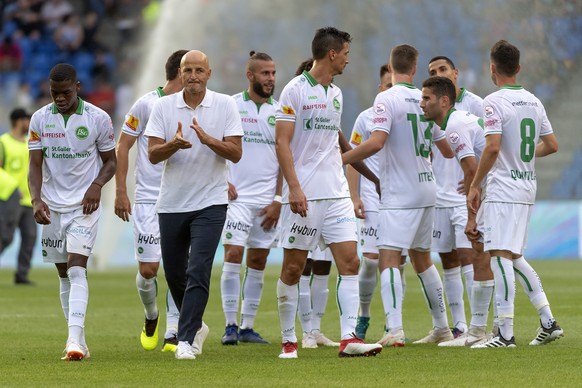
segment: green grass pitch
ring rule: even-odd
[[[267,268],[262,304],[254,326],[272,345],[255,345],[223,346],[219,343],[225,326],[220,297],[220,266],[214,267],[210,299],[204,319],[211,329],[201,356],[192,361],[175,361],[173,354],[162,353],[159,345],[156,351],[145,352],[138,341],[144,315],[135,288],[135,268],[113,269],[106,272],[89,271],[90,298],[86,327],[86,335],[92,358],[79,362],[65,362],[60,360],[66,339],[66,328],[59,301],[56,270],[35,269],[30,276],[38,284],[34,287],[12,285],[12,270],[0,270],[0,386],[212,386],[294,386],[415,386],[419,387],[472,386],[582,386],[580,362],[582,358],[582,261],[534,261],[533,265],[541,276],[555,316],[565,331],[565,337],[544,347],[527,346],[538,326],[537,315],[518,283],[517,288],[515,329],[517,349],[497,349],[439,348],[434,345],[408,345],[402,348],[384,348],[381,354],[373,358],[339,359],[335,348],[299,349],[299,360],[278,360],[280,334],[275,293],[279,267],[274,265]],[[416,277],[408,264],[406,293],[404,304],[404,323],[406,336],[414,340],[424,336],[430,328],[431,321]],[[338,340],[339,326],[335,301],[335,272],[331,272],[328,310],[321,327],[328,337]],[[368,338],[375,341],[382,336],[384,317],[378,288],[372,306],[372,318]],[[160,281],[159,304],[164,310],[165,281]],[[165,326],[164,320],[159,330],[162,337]]]

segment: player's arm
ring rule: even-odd
[[[449,159],[454,157],[455,155],[449,144],[447,140],[443,138],[434,142],[434,143],[444,157]]]
[[[464,187],[470,187],[476,173],[478,166],[478,164],[475,156],[466,156],[460,161],[460,165],[463,171],[464,176],[463,183]]]
[[[358,147],[342,154],[342,158],[343,164],[352,164],[357,161],[360,161],[369,157],[375,154],[382,149],[386,141],[388,141],[389,136],[387,132],[376,130],[378,131],[373,131],[369,139],[360,144]]]
[[[137,137],[121,132],[118,140],[116,153],[117,163],[117,167],[115,175],[116,191],[114,210],[116,215],[124,221],[129,221],[129,215],[131,215],[131,203],[127,194],[127,188],[126,183],[129,161],[129,152],[137,140]]]
[[[115,149],[107,151],[98,151],[103,164],[97,176],[93,181],[87,190],[81,202],[83,209],[83,214],[90,214],[97,210],[100,204],[101,195],[103,186],[114,176],[116,169],[116,158]]]
[[[363,202],[359,194],[359,184],[360,174],[354,169],[352,165],[346,165],[346,178],[347,180],[351,198],[354,207],[355,215],[358,218],[365,219],[365,210]]]
[[[377,176],[372,172],[362,160],[350,163],[353,168],[357,171],[363,176],[372,182],[379,188],[379,180]],[[344,135],[343,132],[339,131],[339,143],[342,154],[349,151],[353,149],[352,148],[347,140]]]
[[[182,123],[178,122],[177,130],[173,139],[168,142],[161,138],[153,136],[148,136],[148,158],[153,165],[168,159],[180,149],[185,149],[193,147],[191,143],[183,138],[182,133]]]
[[[476,212],[480,205],[480,193],[482,181],[483,181],[493,166],[499,154],[501,143],[501,134],[490,134],[486,136],[486,141],[476,173],[469,187],[469,191],[467,196],[467,200],[469,211]]]
[[[544,136],[540,136],[540,142],[536,145],[535,156],[538,157],[542,157],[558,152],[558,144],[557,139],[553,133],[549,134]]]
[[[215,138],[205,133],[202,127],[199,126],[195,117],[194,117],[190,126],[196,133],[201,143],[205,145],[218,155],[236,164],[242,158],[242,136],[229,136],[225,137],[221,140]]]
[[[269,230],[276,227],[280,216],[280,212],[282,204],[281,200],[282,186],[282,180],[283,180],[281,171],[279,170],[277,177],[276,183],[275,196],[271,204],[270,204],[264,208],[259,212],[259,216],[265,215],[261,223],[261,227],[265,230]]]
[[[307,201],[299,182],[294,166],[293,156],[290,146],[294,133],[294,129],[295,123],[291,121],[286,121],[278,120],[275,127],[276,133],[276,152],[281,171],[289,187],[289,203],[291,211],[305,217],[307,214]]]
[[[31,196],[35,221],[40,224],[50,224],[50,211],[47,205],[41,198],[42,176],[42,171],[43,157],[42,150],[29,150],[29,162],[28,183]]]

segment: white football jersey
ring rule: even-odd
[[[43,181],[41,191],[41,196],[51,210],[64,213],[73,211],[81,207],[81,202],[88,188],[98,175],[103,163],[98,152],[112,151],[115,147],[115,135],[111,119],[106,112],[92,104],[78,98],[79,102],[77,110],[65,120],[53,103],[48,104],[35,112],[31,118],[29,130],[29,150],[41,150],[43,154],[43,162],[42,167]]]
[[[135,196],[135,203],[156,203],[159,192],[163,167],[163,162],[155,165],[150,162],[148,158],[148,138],[143,135],[148,122],[154,102],[165,94],[160,86],[156,90],[148,92],[136,101],[126,115],[124,123],[122,126],[122,132],[130,136],[137,137],[137,150],[135,174],[136,181]]]
[[[452,110],[446,118],[442,128],[445,132],[448,141],[459,163],[465,158],[471,156],[475,157],[478,163],[485,145],[485,140],[483,128],[484,124],[482,118],[461,110]]]
[[[438,148],[434,146],[432,163],[436,181],[437,191],[436,207],[449,207],[464,206],[466,202],[465,196],[457,192],[458,182],[463,179],[463,172],[458,163],[453,159],[448,159],[443,156]],[[461,87],[461,91],[455,102],[455,109],[459,111],[464,111],[469,112],[481,118],[483,107],[483,99]]]
[[[496,134],[501,134],[501,148],[497,159],[487,177],[487,193],[484,201],[491,202],[496,202],[534,204],[537,189],[535,167],[535,149],[540,137],[554,133],[544,107],[538,98],[518,85],[507,85],[486,97],[484,103],[485,136]]]
[[[251,98],[246,90],[233,96],[237,104],[244,133],[242,140],[243,153],[241,159],[237,164],[228,162],[229,173],[227,178],[235,187],[238,193],[237,202],[256,204],[270,204],[274,198],[279,167],[275,147],[275,117],[277,101],[271,98],[265,103],[259,106]]]
[[[436,198],[436,187],[431,164],[429,159],[433,141],[444,139],[444,132],[426,121],[420,107],[421,93],[414,85],[400,82],[391,88],[377,95],[374,105],[374,115],[372,121],[372,131],[384,131],[390,135],[379,155],[379,164],[381,187],[381,196],[380,209],[417,208],[434,206]]]
[[[292,153],[297,177],[307,200],[312,200],[342,198],[349,198],[349,191],[342,164],[338,133],[340,129],[343,98],[340,88],[331,83],[328,87],[321,86],[309,73],[305,72],[290,81],[285,87],[281,94],[279,107],[276,114],[276,121],[286,121],[294,123],[294,133],[290,146]],[[288,201],[288,188],[286,182],[283,189],[284,201]]]

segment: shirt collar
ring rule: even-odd
[[[204,97],[199,106],[205,107],[209,107],[212,105],[213,97],[213,92],[206,88],[206,92]],[[177,93],[176,107],[179,108],[186,108],[193,109],[188,105],[187,105],[184,99],[184,90],[180,91],[182,92]]]
[[[73,113],[76,114],[82,115],[84,110],[84,102],[81,98],[77,96],[78,104],[76,111]],[[59,113],[57,107],[55,103],[53,102],[52,104],[51,111],[54,115],[55,114]]]
[[[251,100],[250,96],[248,92],[248,90],[244,90],[243,93],[243,101],[247,101]],[[273,103],[272,97],[269,97],[266,102],[272,105]]]
[[[455,102],[461,102],[464,97],[466,93],[466,89],[464,88],[460,88],[460,92],[458,97],[456,98]]]
[[[446,127],[451,114],[456,110],[453,106],[447,113],[447,114],[443,120],[441,127],[441,130],[444,131],[446,130]]]

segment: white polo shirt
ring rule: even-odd
[[[274,197],[279,167],[275,147],[275,114],[278,102],[270,97],[265,104],[258,104],[253,101],[246,90],[233,96],[238,107],[244,134],[242,141],[243,153],[241,160],[237,163],[228,162],[228,179],[236,188],[238,195],[236,202],[263,205],[272,203]]]
[[[192,144],[192,148],[179,150],[165,161],[159,196],[156,205],[157,213],[184,213],[203,209],[209,206],[228,203],[227,166],[226,159],[218,155],[205,145],[201,144],[194,130],[190,128],[193,118],[196,117],[198,124],[208,135],[221,140],[225,137],[234,136],[243,136],[240,116],[234,99],[230,96],[206,89],[205,97],[195,110],[188,106],[184,100],[183,91],[159,99],[155,102],[144,135],[160,138],[167,142],[173,139],[177,130],[178,122],[182,123],[183,138]]]
[[[159,192],[163,167],[163,163],[159,163],[155,166],[148,160],[148,139],[144,134],[154,102],[165,94],[160,86],[155,90],[149,92],[136,101],[127,114],[122,129],[123,133],[130,136],[137,137],[137,151],[135,175],[136,179],[135,199],[135,203],[156,203]]]
[[[115,149],[115,136],[111,119],[105,111],[93,105],[78,98],[79,103],[76,111],[66,119],[63,115],[59,113],[55,105],[51,103],[36,111],[30,119],[28,150],[41,150],[43,154],[43,162],[42,167],[43,181],[41,191],[41,197],[51,210],[63,213],[71,212],[81,207],[81,202],[87,190],[99,173],[103,163],[98,152],[106,152]]]

